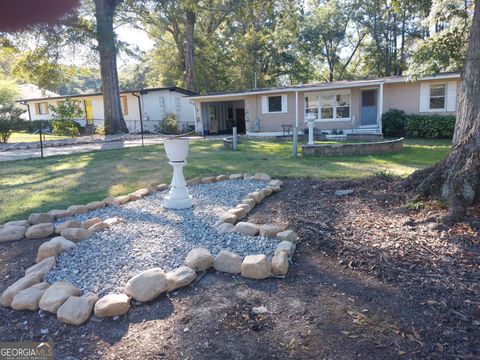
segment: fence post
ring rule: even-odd
[[[43,153],[43,147],[42,132],[42,127],[41,125],[39,130],[40,142],[41,156],[42,160],[44,156]]]
[[[232,150],[236,151],[237,149],[237,127],[233,127],[232,145]]]
[[[293,132],[293,140],[292,155],[293,157],[297,157],[298,155],[298,127],[294,127]]]

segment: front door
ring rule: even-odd
[[[238,108],[235,110],[236,120],[237,133],[241,134],[245,134],[246,129],[245,122],[245,110],[242,108]]]
[[[377,125],[377,89],[371,89],[367,90],[361,90],[361,101],[360,122],[360,126],[368,126]]]
[[[92,104],[91,100],[86,100],[84,101],[85,107],[85,114],[86,120],[88,124],[92,124],[93,122],[93,113]]]

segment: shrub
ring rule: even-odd
[[[73,120],[80,117],[83,115],[83,111],[79,108],[77,103],[68,98],[63,101],[57,106],[50,106],[50,107],[54,114],[54,118],[51,122],[52,128],[52,132],[56,135],[74,136],[78,134],[81,126]]]
[[[6,143],[11,135],[12,131],[17,129],[18,125],[22,120],[20,116],[25,111],[16,107],[12,104],[5,104],[0,107],[0,142]]]
[[[98,135],[105,135],[105,127],[103,126],[95,126],[94,131],[95,134]]]
[[[179,135],[178,122],[175,115],[176,114],[167,114],[166,116],[160,125],[161,126],[155,127],[156,131],[166,135]]]
[[[453,136],[456,118],[452,115],[444,115],[433,114],[429,115],[412,115],[408,117],[405,127],[406,133],[408,137],[427,138],[427,139],[446,138],[451,139]]]
[[[384,136],[389,137],[401,137],[405,136],[405,125],[407,120],[407,116],[403,110],[394,109],[390,109],[382,115],[382,129]]]

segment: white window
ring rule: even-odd
[[[341,91],[343,92],[315,93],[311,93],[305,96],[305,117],[312,113],[316,115],[319,121],[338,120],[350,120],[350,101],[351,97],[350,92]]]
[[[440,84],[438,85],[432,85],[430,86],[430,90],[429,109],[432,110],[444,110],[446,101],[445,102],[446,88],[445,84]]]
[[[175,109],[176,113],[180,113],[181,107],[180,99],[181,98],[177,97],[175,99]]]
[[[161,114],[164,114],[165,112],[165,99],[162,95],[160,98],[159,96],[159,109]]]
[[[266,114],[270,113],[274,114],[275,113],[288,113],[287,104],[287,94],[279,94],[281,95],[276,95],[262,96],[262,113]]]
[[[49,113],[49,111],[48,102],[39,102],[41,103],[36,103],[36,111],[37,115],[45,115]]]

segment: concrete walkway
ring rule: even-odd
[[[108,150],[135,147],[141,146],[141,140],[127,140],[123,141],[117,141],[98,143],[82,144],[65,146],[55,147],[48,147],[43,149],[44,157],[60,155],[64,155],[94,151]],[[41,154],[40,148],[33,149],[11,150],[0,152],[0,162],[19,160],[33,158],[40,158]],[[144,139],[144,144],[147,145],[162,144],[164,139],[160,138],[155,138],[153,139]]]

